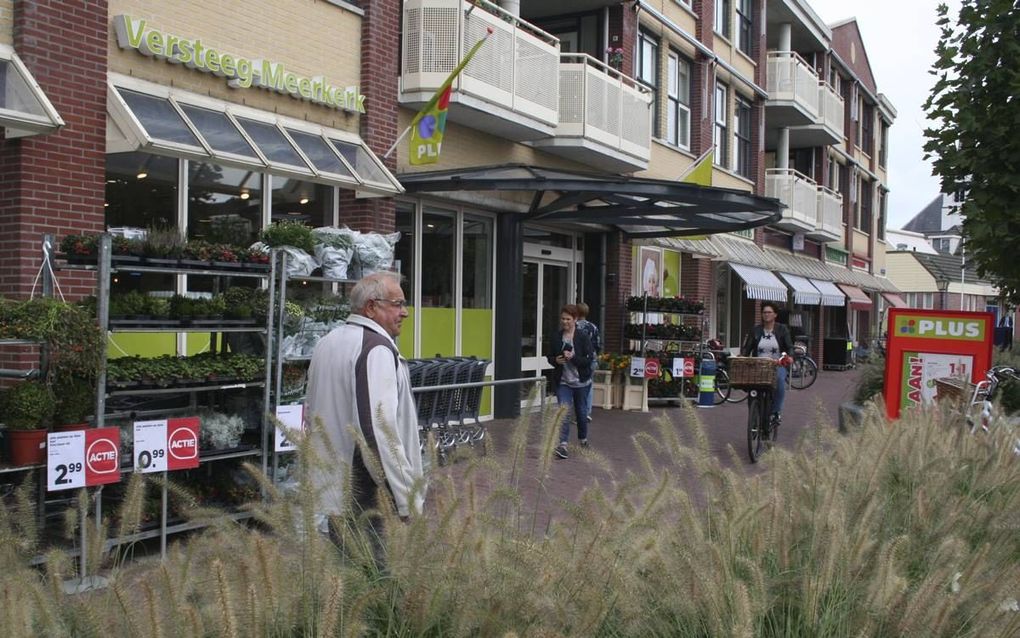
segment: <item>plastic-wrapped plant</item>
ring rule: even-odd
[[[314,252],[315,240],[312,233],[312,228],[299,221],[288,221],[284,220],[273,223],[262,231],[261,239],[264,244],[270,247],[292,246],[310,254]]]

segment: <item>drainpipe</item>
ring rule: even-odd
[[[520,0],[502,0],[498,3],[501,8],[515,17],[520,17]]]

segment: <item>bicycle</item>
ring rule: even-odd
[[[711,354],[717,363],[716,382],[716,393],[715,404],[718,405],[724,402],[737,403],[741,402],[747,398],[747,392],[742,388],[732,386],[728,370],[729,353],[723,348],[722,343],[717,340],[711,340],[702,346],[707,349],[706,355]]]
[[[807,389],[817,380],[818,369],[818,365],[809,355],[807,349],[807,345],[801,342],[797,342],[794,347],[793,360],[790,364],[788,378],[791,387],[798,390]]]
[[[742,372],[735,377],[742,379],[739,385],[747,387],[748,405],[747,437],[749,460],[754,464],[767,449],[771,448],[778,436],[778,419],[772,413],[774,388],[776,381],[775,366],[780,365],[788,365],[789,359],[784,352],[780,360],[774,361],[768,359],[745,357],[731,359],[732,362],[747,361],[744,365],[755,370],[747,373]]]
[[[995,366],[986,371],[986,378],[975,386],[968,403],[965,408],[965,418],[971,433],[975,433],[979,427],[982,431],[988,432],[993,421],[996,416],[994,402],[1000,387],[1006,381],[1020,381],[1020,375],[1015,368],[1007,366]],[[973,407],[980,406],[980,411],[975,414]],[[1020,442],[1018,442],[1018,450],[1020,450]]]

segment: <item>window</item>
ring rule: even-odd
[[[421,248],[423,269],[421,287],[423,308],[453,308],[455,301],[454,295],[455,261],[455,214],[426,209],[423,215]]]
[[[878,161],[880,167],[886,167],[888,158],[889,130],[890,126],[884,119],[880,121],[880,145]]]
[[[643,30],[639,32],[638,45],[638,54],[637,79],[649,88],[658,101],[658,65],[659,45],[658,40]],[[652,125],[653,135],[659,135],[659,108],[653,108],[654,118]]]
[[[907,299],[906,299],[908,307],[912,308],[929,309],[934,309],[934,293],[930,292],[911,292],[906,295]]]
[[[860,182],[860,207],[859,205],[860,215],[859,222],[857,227],[866,233],[872,233],[873,211],[873,187],[872,183],[862,179]]]
[[[465,214],[463,225],[462,309],[487,309],[492,307],[492,274],[493,252],[493,220],[489,218]]]
[[[188,164],[188,238],[244,246],[249,246],[256,240],[262,228],[262,174],[246,170],[191,160]]]
[[[737,173],[748,178],[752,178],[752,161],[751,122],[752,111],[750,103],[741,98],[737,98],[735,112],[735,123],[734,168]]]
[[[861,133],[860,146],[863,152],[872,155],[874,147],[873,130],[874,110],[873,106],[865,103],[862,110],[861,127]]]
[[[714,129],[713,133],[714,153],[714,163],[719,166],[726,167],[728,156],[728,128],[727,124],[728,106],[728,89],[725,85],[717,83],[715,88],[714,101]]]
[[[671,143],[686,149],[690,146],[690,86],[691,82],[690,63],[675,52],[671,51],[668,58],[668,98],[667,121],[667,140]]]
[[[878,214],[877,235],[879,239],[885,239],[885,230],[887,219],[887,204],[888,198],[887,191],[883,188],[879,186],[878,193]]]
[[[730,36],[730,0],[716,0],[715,7],[715,18],[714,29],[716,33],[728,39]]]
[[[952,246],[951,242],[951,238],[945,237],[938,237],[931,240],[932,247],[939,253],[950,254]]]
[[[415,209],[413,204],[406,202],[397,202],[395,214],[395,230],[400,232],[400,238],[395,246],[394,253],[395,266],[403,277],[402,288],[409,305],[413,306],[415,302],[415,264],[414,257],[416,233],[415,224]],[[406,342],[401,339],[401,345],[406,347]],[[413,324],[413,322],[405,322],[405,329],[407,323]]]
[[[737,45],[740,50],[749,56],[752,56],[752,36],[753,32],[752,25],[752,17],[753,13],[752,0],[738,0],[736,9],[737,11]]]

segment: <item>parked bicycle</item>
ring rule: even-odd
[[[968,427],[972,433],[979,429],[988,432],[997,414],[994,402],[1003,383],[1012,380],[1020,381],[1020,375],[1015,368],[1007,366],[995,366],[986,371],[986,379],[974,386],[973,391],[966,406],[966,418]],[[974,408],[980,406],[980,410],[975,412]],[[1020,441],[1017,448],[1020,449]]]
[[[729,376],[728,365],[730,355],[726,350],[721,341],[713,338],[704,344],[704,348],[713,355],[717,365],[716,390],[716,405],[724,402],[739,403],[747,398],[747,391],[740,387],[733,387]]]
[[[788,378],[791,387],[798,390],[807,389],[816,381],[818,373],[818,364],[809,356],[807,343],[800,340],[795,340],[794,350],[790,367]]]

